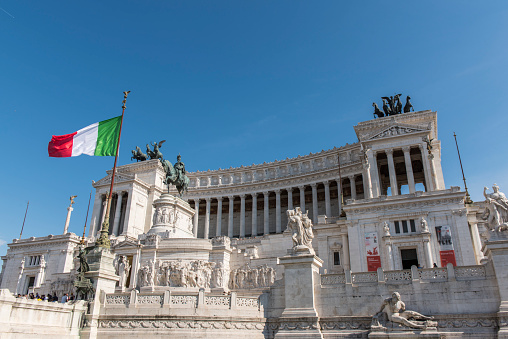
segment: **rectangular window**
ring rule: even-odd
[[[415,221],[416,220],[412,219],[410,221],[410,228],[411,232],[416,232]]]
[[[403,233],[408,233],[408,227],[407,222],[408,221],[404,220],[400,222],[402,222],[402,229]]]
[[[341,253],[337,252],[332,253],[334,254],[334,265],[340,265],[340,254]]]
[[[394,221],[395,231],[395,233],[399,234],[400,232],[400,230],[399,221]]]

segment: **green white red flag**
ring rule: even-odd
[[[92,156],[115,156],[119,139],[119,135],[122,115],[121,116],[95,123],[70,134],[57,136],[53,135],[51,140],[48,145],[48,153],[50,157],[65,157],[78,156],[84,154]]]

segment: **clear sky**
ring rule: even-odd
[[[3,127],[0,134],[2,148],[0,210],[0,255],[6,254],[7,243],[19,236],[27,201],[31,200],[23,237],[60,234],[63,230],[70,195],[77,195],[69,230],[78,234],[82,232],[92,180],[100,180],[113,165],[113,157],[48,158],[47,145],[52,135],[71,133],[92,123],[121,114],[122,91],[130,90],[122,135],[119,165],[130,163],[130,150],[152,141],[167,140],[161,150],[171,162],[180,152],[189,171],[235,167],[316,152],[356,141],[353,125],[372,118],[372,102],[381,103],[380,97],[400,93],[411,96],[415,110],[437,110],[446,186],[463,186],[453,135],[457,133],[468,184],[473,200],[482,200],[482,187],[498,183],[503,191],[508,192],[506,145],[508,77],[508,1],[502,1],[263,1],[7,1],[0,2],[0,111]]]

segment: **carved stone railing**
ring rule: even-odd
[[[327,274],[325,275],[321,275],[321,284],[324,285],[332,285],[343,284],[346,282],[345,278],[345,274]]]
[[[227,295],[217,295],[207,294],[203,291],[181,294],[177,292],[167,291],[163,293],[141,294],[135,290],[129,293],[120,293],[106,294],[104,302],[104,306],[117,308],[120,306],[127,307],[131,304],[136,304],[137,306],[150,307],[174,307],[179,309],[186,308],[197,309],[201,308],[210,309],[249,309],[255,311],[259,311],[261,305],[258,297],[254,296],[238,296],[237,292],[233,291]]]
[[[455,267],[455,276],[457,280],[467,280],[484,279],[486,276],[485,266],[481,265],[476,265],[472,266],[459,266]]]
[[[163,302],[163,295],[137,295],[137,301],[135,301],[139,304],[159,305],[161,305]]]
[[[236,300],[236,306],[241,307],[258,308],[259,306],[259,300],[258,298],[246,297],[237,297]]]
[[[400,270],[396,271],[385,271],[384,274],[385,282],[388,283],[398,283],[411,282],[412,278],[412,275],[411,270]]]
[[[130,303],[130,294],[109,294],[107,295],[106,296],[106,304],[109,305],[125,305]]]
[[[170,305],[184,305],[189,306],[194,308],[197,306],[198,300],[198,296],[196,295],[171,295],[170,298]]]
[[[228,296],[205,296],[205,305],[219,306],[230,307],[231,298]]]
[[[448,279],[448,275],[447,268],[439,268],[435,267],[437,268],[422,269],[418,270],[419,274],[419,278],[423,281],[447,281]]]
[[[361,283],[376,282],[378,281],[377,272],[362,272],[360,273],[353,273],[352,276],[352,282],[355,283]]]
[[[400,284],[410,284],[416,282],[429,283],[446,282],[456,280],[483,280],[487,278],[486,273],[485,266],[481,265],[467,266],[459,266],[455,267],[450,264],[446,267],[439,267],[424,269],[417,269],[415,265],[409,270],[385,271],[379,268],[377,272],[364,272],[340,274],[321,274],[321,286],[327,286],[344,284],[373,283]]]

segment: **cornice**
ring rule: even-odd
[[[452,189],[428,192],[418,192],[411,194],[392,196],[384,196],[376,198],[356,200],[354,201],[348,200],[343,209],[347,212],[353,213],[350,215],[358,215],[359,213],[363,213],[402,210],[412,209],[447,204],[464,204],[465,192],[461,191],[459,187],[452,187]]]
[[[430,110],[425,110],[416,112],[400,114],[366,121],[358,123],[359,124],[353,127],[359,140],[365,141],[369,136],[373,136],[376,133],[395,125],[406,125],[415,128],[426,129],[433,132],[432,138],[437,139],[437,113]]]

